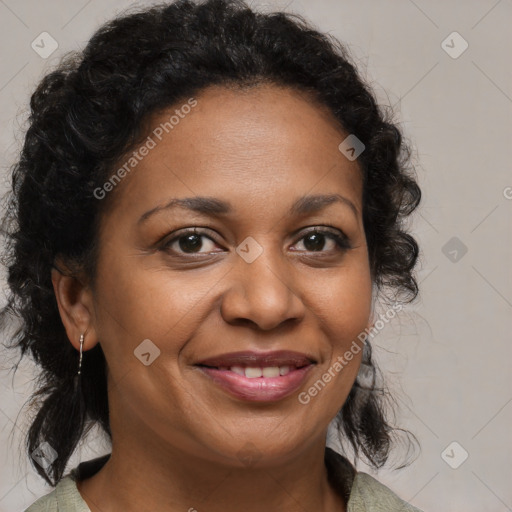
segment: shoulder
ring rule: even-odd
[[[27,508],[24,512],[91,512],[79,494],[73,475],[67,475],[59,482],[53,491],[46,495],[40,498]]]
[[[394,492],[371,476],[367,473],[356,471],[355,467],[350,463],[346,457],[329,447],[326,447],[325,460],[330,480],[334,487],[338,489],[348,504],[347,512],[421,512],[420,510],[407,503],[398,497]]]
[[[58,504],[56,494],[56,488],[53,491],[46,495],[41,497],[26,509],[24,512],[58,512]]]
[[[348,512],[390,512],[394,511],[405,512],[421,512],[420,510],[407,503],[398,497],[394,492],[367,473],[361,472],[357,472],[354,479],[350,496],[348,503]]]
[[[110,457],[111,454],[107,454],[85,462],[81,462],[77,467],[71,470],[69,474],[63,477],[52,492],[40,498],[27,509],[23,512],[90,512],[90,510],[77,488],[76,481],[80,481],[93,475],[100,470]]]

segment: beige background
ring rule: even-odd
[[[424,200],[412,226],[422,249],[419,273],[421,297],[373,339],[379,361],[401,406],[400,423],[418,436],[423,449],[418,459],[404,471],[381,470],[376,477],[420,509],[435,511],[512,511],[510,476],[512,444],[511,314],[512,310],[511,234],[512,190],[512,84],[511,37],[512,5],[511,0],[346,0],[284,1],[252,2],[266,10],[285,9],[303,14],[321,29],[347,42],[366,76],[376,88],[380,101],[394,105],[406,135],[413,141]],[[4,191],[8,168],[17,156],[30,93],[37,82],[65,51],[80,48],[102,22],[131,5],[129,1],[0,0],[0,113],[3,129],[0,134],[2,185]],[[30,391],[35,372],[30,364],[23,364],[15,377],[7,369],[14,355],[2,353],[0,411],[0,512],[20,511],[48,490],[29,465],[20,442],[27,419],[19,412]],[[31,47],[31,41],[46,30],[60,45],[48,59],[41,58]],[[455,30],[469,44],[466,51],[454,59],[440,45]],[[73,458],[72,465],[109,450],[95,441]],[[464,42],[455,35],[446,40],[452,54],[459,52]],[[464,449],[470,456],[455,470],[442,459],[443,452],[452,465],[461,462]],[[468,250],[461,258],[463,245]]]

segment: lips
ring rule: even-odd
[[[248,351],[220,355],[203,360],[196,365],[204,375],[232,396],[247,401],[272,402],[288,397],[299,389],[316,363],[315,359],[305,354],[291,351],[257,352]]]

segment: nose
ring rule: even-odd
[[[235,262],[235,267],[226,277],[229,281],[227,289],[223,295],[221,305],[221,315],[226,322],[235,325],[252,324],[265,331],[274,329],[282,324],[302,320],[305,310],[305,306],[302,300],[295,290],[297,283],[293,280],[292,269],[286,267],[286,263],[281,262],[279,258],[270,258],[265,251],[255,261],[248,263],[241,258]]]

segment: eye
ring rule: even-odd
[[[185,230],[180,232],[172,238],[162,244],[161,250],[176,254],[208,254],[214,252],[220,252],[214,248],[218,245],[208,233],[196,228]],[[352,248],[350,241],[341,231],[315,228],[311,230],[302,236],[299,241],[304,247],[304,249],[292,249],[295,251],[299,251],[328,253],[334,251],[344,251]],[[327,245],[327,250],[324,250]]]
[[[208,236],[205,232],[194,228],[194,229],[183,231],[178,235],[169,240],[162,245],[161,249],[167,251],[179,254],[206,254],[219,251],[214,251],[215,246],[217,245],[212,238]],[[205,251],[201,251],[201,249],[206,249]]]
[[[345,235],[338,231],[334,231],[323,229],[315,228],[301,237],[302,244],[307,252],[326,252],[347,250],[352,248],[350,241]],[[326,245],[330,245],[330,248],[323,250]]]

